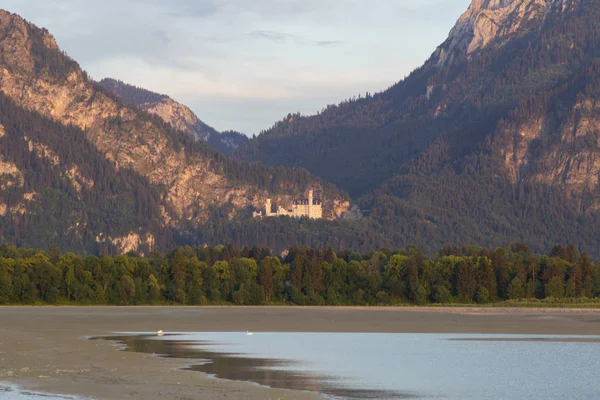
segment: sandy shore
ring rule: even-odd
[[[216,380],[199,373],[179,370],[185,364],[178,360],[158,358],[143,354],[119,352],[114,343],[90,340],[85,337],[108,335],[116,332],[165,331],[228,331],[319,332],[465,333],[600,335],[600,310],[552,309],[454,308],[415,308],[408,309],[378,308],[334,308],[252,307],[246,308],[226,307],[178,308],[146,307],[129,308],[94,307],[0,307],[0,380],[19,384],[29,389],[66,394],[89,396],[100,399],[317,399],[316,394],[270,389],[242,382]]]

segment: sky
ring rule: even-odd
[[[188,106],[205,122],[219,130],[236,130],[251,135],[267,129],[289,113],[313,114],[327,106],[359,94],[379,92],[401,80],[424,62],[445,39],[457,19],[468,7],[470,0],[3,0],[0,6],[51,32],[62,49],[79,63],[96,80],[111,77],[167,95]]]

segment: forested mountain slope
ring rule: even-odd
[[[209,144],[212,147],[226,155],[230,154],[249,141],[248,137],[238,132],[231,131],[219,132],[199,119],[189,108],[175,101],[168,96],[152,92],[114,79],[106,78],[98,82],[103,86],[123,100],[127,104],[132,104],[149,113],[157,115],[173,127]]]
[[[449,39],[436,50],[431,59],[405,79],[384,92],[352,99],[327,108],[315,116],[290,115],[237,152],[240,157],[269,164],[301,166],[335,183],[355,196],[364,194],[403,170],[409,161],[428,152],[440,137],[455,148],[454,161],[459,159],[487,139],[493,138],[507,127],[498,124],[519,120],[520,127],[540,130],[536,115],[525,120],[514,116],[526,107],[540,107],[539,114],[551,115],[553,110],[542,107],[552,99],[564,106],[557,118],[564,118],[569,112],[575,113],[575,104],[560,95],[572,92],[576,95],[593,78],[598,41],[597,1],[578,1],[516,0],[499,2],[476,0],[451,32]],[[563,127],[553,125],[544,129],[558,131]],[[504,148],[503,152],[514,152],[514,149]]]
[[[20,244],[44,248],[59,243],[72,250],[108,253],[141,249],[140,245],[144,243],[143,250],[166,247],[173,244],[172,232],[163,225],[161,215],[168,208],[158,189],[137,173],[129,169],[119,170],[90,143],[79,128],[61,125],[20,107],[0,92],[0,238]]]
[[[382,93],[350,100],[328,108],[316,116],[290,115],[240,150],[238,157],[268,164],[305,167],[315,174],[330,180],[358,199],[363,208],[371,211],[369,222],[392,245],[414,243],[431,249],[449,243],[495,246],[515,241],[526,241],[536,249],[546,251],[550,242],[574,242],[587,251],[593,251],[600,238],[599,210],[600,144],[600,2],[589,0],[515,0],[503,1],[475,0],[445,41],[426,63],[407,78]]]
[[[71,248],[78,238],[83,242],[76,246],[92,251],[108,237],[115,247],[122,250],[151,249],[160,235],[160,247],[169,246],[170,236],[192,231],[216,217],[225,222],[249,217],[254,209],[263,207],[267,196],[284,205],[311,187],[325,200],[324,209],[327,218],[334,218],[348,207],[345,196],[332,186],[300,169],[273,168],[229,160],[204,143],[174,129],[159,118],[126,104],[103,87],[91,81],[78,65],[61,51],[50,34],[13,14],[0,10],[0,81],[2,128],[0,132],[2,198],[0,204],[0,239],[21,245],[42,246],[52,242]]]

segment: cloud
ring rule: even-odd
[[[255,0],[250,1],[244,0],[221,0],[220,3],[224,8],[236,12],[253,14],[265,20],[297,19],[309,15],[313,15],[328,8],[340,1],[342,2],[346,0]]]
[[[160,45],[165,46],[170,45],[171,41],[169,37],[168,32],[162,29],[156,29],[151,32],[152,37],[156,39],[160,44]]]
[[[330,47],[343,45],[346,42],[339,40],[312,40],[306,37],[298,35],[275,31],[257,30],[249,33],[249,37],[255,39],[265,40],[277,43],[293,42],[299,45],[305,45],[323,47]]]
[[[221,9],[219,2],[214,0],[170,0],[166,2],[163,0],[156,0],[156,4],[164,7],[168,15],[177,17],[198,18],[207,18],[213,16],[218,13]]]
[[[263,30],[257,30],[250,33],[249,35],[251,38],[262,39],[276,42],[280,42],[285,41],[289,39],[298,39],[295,35],[286,34],[286,33],[271,31]]]
[[[343,41],[330,40],[327,40],[323,41],[317,41],[313,43],[317,46],[324,47],[330,47],[339,46],[345,44],[345,42]]]

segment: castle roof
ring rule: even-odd
[[[309,198],[298,198],[294,200],[294,204],[299,205],[305,205],[309,204],[310,200]],[[321,204],[321,199],[319,198],[313,198],[313,205],[317,205]]]

